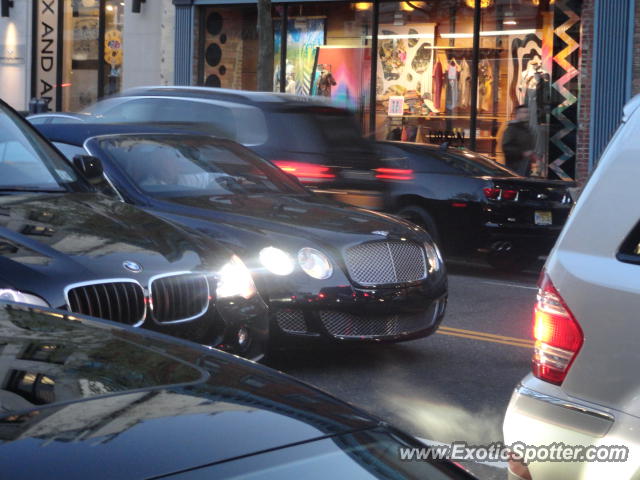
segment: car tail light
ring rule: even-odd
[[[488,187],[483,189],[485,197],[491,200],[501,200],[512,201],[517,199],[518,195],[518,190],[508,189],[504,189],[492,187]]]
[[[285,172],[292,174],[302,181],[313,179],[331,179],[335,178],[335,174],[331,172],[330,167],[310,163],[281,160],[276,160],[272,162]]]
[[[484,188],[483,191],[485,195],[486,198],[491,199],[496,199],[499,197],[501,190],[498,188]]]
[[[411,169],[382,168],[375,169],[376,173],[376,178],[380,179],[399,180],[414,180],[413,170]]]
[[[502,190],[501,198],[504,200],[515,200],[518,194],[517,190],[511,190],[506,189]]]
[[[583,343],[584,335],[578,323],[547,275],[542,277],[538,292],[536,305],[534,309],[534,321],[533,334],[535,341],[535,346],[532,364],[532,371],[536,377],[554,384],[559,385],[563,382],[571,365]]]

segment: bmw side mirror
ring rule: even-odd
[[[95,186],[103,182],[103,170],[102,165],[99,159],[93,156],[87,155],[77,155],[73,157],[73,163],[77,169],[81,171],[84,176],[91,184]]]

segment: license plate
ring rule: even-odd
[[[346,179],[357,180],[372,180],[376,178],[374,172],[367,170],[342,170],[342,177]]]
[[[534,221],[536,225],[552,225],[552,212],[548,211],[535,211],[534,216]]]

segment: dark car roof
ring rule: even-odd
[[[276,109],[315,106],[332,107],[331,101],[323,97],[303,96],[282,93],[262,92],[206,87],[170,86],[148,86],[129,89],[117,95],[122,97],[139,96],[164,96],[222,100],[258,106],[265,109]],[[347,111],[341,108],[334,107],[338,110]]]
[[[34,125],[35,128],[51,141],[71,144],[80,146],[84,143],[86,139],[96,136],[118,134],[149,134],[147,133],[168,134],[208,135],[205,132],[197,131],[192,124],[180,123],[174,123],[164,123],[160,126],[151,126],[143,124],[113,124],[103,123],[93,124],[89,123],[77,124],[50,124]],[[224,142],[233,142],[226,139],[216,138],[217,141]]]
[[[65,478],[147,478],[321,438],[377,427],[378,421],[347,404],[275,371],[221,352],[152,332],[139,330],[114,323],[18,304],[0,303],[0,341],[3,345],[1,378],[9,378],[0,391],[0,457],[13,459],[2,463],[2,478],[40,478],[48,472],[65,472]]]

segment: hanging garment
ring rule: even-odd
[[[481,112],[488,112],[492,110],[492,95],[493,73],[491,65],[487,59],[483,59],[479,64],[478,75],[478,110]]]
[[[455,79],[448,79],[447,84],[447,89],[446,106],[447,110],[453,111],[458,108],[459,92],[458,82],[457,78]]]
[[[443,82],[443,73],[442,64],[437,60],[434,70],[433,79],[433,101],[435,106],[437,110],[441,110],[441,97]]]
[[[459,83],[460,91],[460,104],[461,108],[469,108],[471,100],[471,70],[469,65],[465,58],[461,63]]]

